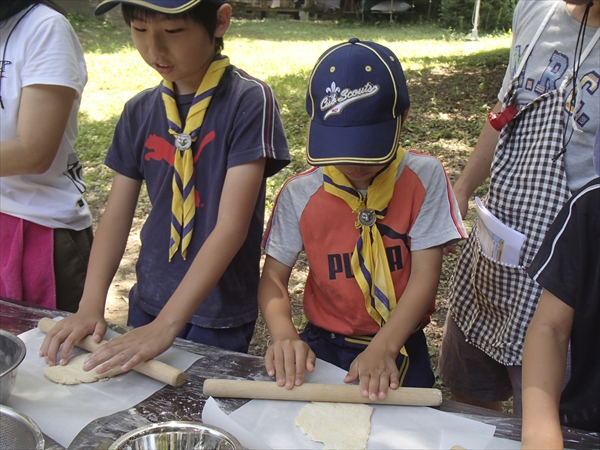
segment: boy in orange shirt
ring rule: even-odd
[[[431,387],[434,382],[423,327],[428,323],[434,304],[441,268],[443,247],[466,236],[449,182],[441,163],[433,157],[403,150],[398,144],[401,127],[408,114],[410,103],[405,78],[397,57],[387,47],[353,38],[326,51],[318,61],[309,81],[307,103],[310,125],[307,152],[308,161],[315,167],[288,180],[278,195],[263,243],[267,255],[259,287],[259,304],[273,341],[265,356],[267,372],[288,389],[301,384],[306,370],[313,371],[317,357],[349,371],[344,381],[350,383],[360,378],[361,394],[372,399],[385,398],[388,389],[403,386]],[[300,336],[292,322],[287,286],[292,269],[301,251],[305,251],[310,269],[303,301],[308,324]]]

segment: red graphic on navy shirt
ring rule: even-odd
[[[146,161],[154,160],[159,161],[165,161],[172,167],[174,164],[174,155],[175,149],[174,145],[163,138],[163,137],[153,134],[150,135],[145,143],[145,147],[150,150],[145,153],[144,157]],[[197,152],[193,159],[195,164],[197,162],[205,146],[215,139],[216,133],[212,130],[201,141]],[[195,190],[195,203],[196,207],[200,207],[200,199],[198,190]]]

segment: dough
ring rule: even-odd
[[[370,418],[374,408],[364,404],[336,403],[314,402],[301,409],[295,420],[296,425],[313,441],[325,443],[323,449],[365,449],[370,433]]]
[[[107,379],[123,373],[119,367],[114,368],[102,374],[97,374],[94,369],[87,372],[83,370],[83,365],[88,355],[87,354],[83,354],[71,359],[66,366],[59,365],[45,368],[43,372],[46,377],[52,381],[59,384],[73,385],[83,383],[89,383]]]

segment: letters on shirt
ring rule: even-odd
[[[335,280],[339,274],[343,274],[347,278],[354,278],[351,266],[351,260],[352,254],[348,253],[341,254],[327,254],[329,271],[329,280]],[[386,248],[386,252],[387,258],[391,272],[403,269],[401,245],[391,246]]]

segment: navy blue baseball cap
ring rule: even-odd
[[[379,44],[353,38],[327,50],[319,59],[310,77],[306,100],[306,109],[310,118],[307,148],[307,159],[310,165],[357,164],[379,165],[388,163],[395,155],[398,146],[403,113],[410,107],[409,95],[404,74],[399,60],[391,50]]]
[[[94,15],[98,16],[103,14],[120,4],[128,4],[148,9],[166,14],[177,14],[185,12],[193,8],[202,2],[207,3],[211,3],[220,5],[225,3],[225,0],[104,0],[94,9]]]

